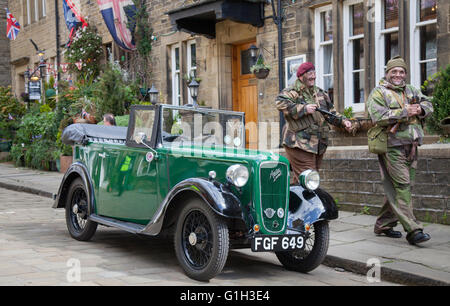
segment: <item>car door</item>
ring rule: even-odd
[[[160,160],[156,158],[153,150],[148,148],[144,145],[137,144],[134,139],[137,133],[141,132],[147,135],[146,145],[151,145],[153,136],[153,126],[155,114],[155,108],[150,106],[136,106],[131,109],[126,145],[104,145],[103,157],[104,161],[104,166],[102,178],[100,184],[98,200],[99,214],[105,216],[136,223],[145,224],[149,222],[157,208],[160,201],[158,194],[158,169],[157,165]]]

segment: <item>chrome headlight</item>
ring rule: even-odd
[[[299,179],[300,185],[307,189],[311,190],[315,190],[319,187],[320,181],[320,177],[318,172],[314,170],[310,169],[306,170],[300,174]]]
[[[243,187],[247,182],[249,177],[249,173],[247,168],[242,165],[236,164],[229,167],[226,172],[226,179],[237,187]]]

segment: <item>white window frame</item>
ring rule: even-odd
[[[376,0],[375,5],[375,69],[375,75],[377,82],[383,77],[385,76],[385,35],[396,32],[399,33],[399,27],[394,27],[386,29],[384,27],[384,11],[383,0]]]
[[[327,11],[332,10],[332,5],[328,5],[317,8],[315,11],[315,50],[316,84],[319,88],[324,88],[324,77],[333,77],[334,72],[333,67],[333,61],[332,64],[332,73],[326,74],[324,72],[323,56],[324,52],[324,47],[329,45],[333,46],[334,36],[333,40],[327,41],[322,41],[321,22],[321,13]]]
[[[358,112],[363,112],[365,109],[365,103],[355,103],[353,93],[354,88],[353,79],[353,73],[365,72],[364,65],[361,69],[353,70],[353,41],[359,39],[364,39],[364,34],[354,35],[350,35],[350,23],[352,17],[350,13],[350,6],[364,2],[361,0],[349,0],[344,3],[344,7],[343,18],[344,23],[343,27],[344,33],[344,78],[345,82],[344,85],[345,107],[352,107],[353,111]],[[366,84],[362,84],[363,86]]]
[[[46,0],[42,0],[42,11],[43,9],[42,14],[43,15],[41,16],[46,17]]]
[[[437,24],[437,19],[429,20],[420,22],[420,0],[410,0],[410,55],[411,61],[410,68],[411,84],[419,89],[421,85],[420,74],[420,64],[437,61],[437,58],[425,60],[420,60],[420,27],[428,25]]]
[[[27,24],[30,25],[31,23],[31,15],[32,15],[30,11],[31,7],[30,2],[30,0],[28,0],[26,1],[27,9]]]
[[[196,72],[197,68],[197,66],[191,66],[191,58],[192,60],[191,47],[192,45],[196,45],[196,40],[191,40],[186,43],[187,55],[187,75],[190,76],[192,75],[191,72],[194,71]],[[193,104],[193,100],[189,93],[188,95],[188,102],[189,104]],[[196,47],[197,49],[197,46]],[[195,74],[196,76],[196,73]]]
[[[39,21],[39,0],[34,0],[35,6],[35,20],[36,22]]]
[[[181,70],[182,60],[181,62],[182,54],[181,45],[182,44],[178,43],[171,46],[171,71],[172,93],[172,104],[175,105],[179,106],[180,105],[181,97]],[[176,51],[174,51],[178,48],[179,50],[178,54],[179,58],[179,69],[176,69]]]

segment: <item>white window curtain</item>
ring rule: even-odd
[[[181,65],[181,46],[180,44],[176,44],[171,47],[171,70],[172,92],[172,104],[175,105],[180,105],[181,99],[181,75],[180,77],[181,69],[180,71]]]
[[[375,5],[375,36],[376,68],[376,77],[377,83],[385,74],[385,69],[387,62],[390,59],[400,54],[399,45],[399,0],[376,0]]]
[[[411,62],[411,84],[419,88],[427,78],[436,73],[437,69],[437,11],[437,0],[411,0],[410,3],[410,26],[411,48],[410,52]]]
[[[344,56],[344,69],[345,107],[352,107],[353,111],[359,112],[364,111],[364,79],[365,75],[364,64],[364,25],[365,21],[364,8],[364,3],[360,0],[351,0],[344,3]]]
[[[333,88],[333,55],[332,14],[332,5],[326,5],[328,6],[321,7],[315,10],[315,57],[316,59],[315,64],[317,77],[316,82],[317,85],[326,91],[332,96]]]

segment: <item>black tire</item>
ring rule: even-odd
[[[201,281],[207,281],[214,277],[222,271],[227,259],[229,247],[229,243],[228,228],[223,218],[218,215],[205,203],[201,200],[197,199],[193,199],[187,203],[180,213],[177,221],[174,240],[176,256],[186,275],[193,279]]]
[[[328,221],[320,221],[313,224],[310,231],[311,235],[305,242],[305,247],[303,250],[299,251],[275,252],[278,259],[286,269],[299,272],[306,273],[312,271],[322,263],[327,253],[329,244],[329,230]]]
[[[75,240],[86,241],[90,240],[96,231],[98,224],[88,219],[88,207],[89,203],[87,190],[81,178],[77,178],[71,183],[66,200],[65,210],[67,228],[70,234]]]

